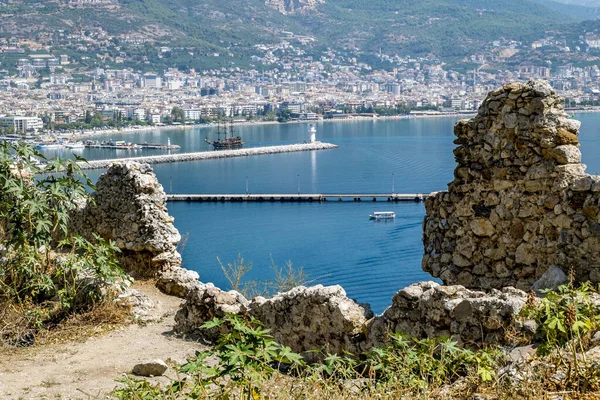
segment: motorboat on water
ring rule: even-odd
[[[61,149],[63,148],[63,144],[59,143],[40,143],[35,146],[36,149],[44,150],[55,149]]]
[[[64,146],[68,149],[83,149],[86,147],[85,144],[84,144],[80,142],[76,142],[72,143],[69,143]]]
[[[383,212],[373,212],[373,214],[369,215],[369,218],[375,220],[385,220],[394,219],[395,217],[395,212],[391,211],[385,211]]]

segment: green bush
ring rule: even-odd
[[[592,388],[597,388],[600,383],[600,371],[596,365],[590,365],[585,354],[592,334],[600,330],[600,316],[598,312],[598,306],[593,304],[591,295],[597,292],[590,283],[586,282],[577,287],[574,285],[573,272],[572,270],[570,283],[559,286],[555,291],[546,291],[544,296],[538,304],[531,302],[523,309],[523,316],[536,321],[538,325],[538,335],[541,343],[537,349],[537,354],[547,359],[556,371],[565,371],[565,379],[561,381],[562,386],[586,391]]]
[[[37,329],[47,322],[59,320],[80,306],[86,306],[98,300],[100,294],[98,286],[109,283],[124,276],[119,267],[114,253],[119,250],[113,244],[95,236],[93,243],[69,231],[70,214],[81,200],[90,198],[87,188],[93,188],[91,181],[84,175],[75,161],[55,159],[49,161],[29,145],[4,143],[0,144],[0,244],[0,303],[16,305],[19,309],[33,317],[28,319],[30,326]],[[0,332],[0,339],[3,334],[10,336],[8,332]],[[10,325],[10,321],[3,321],[5,326]]]

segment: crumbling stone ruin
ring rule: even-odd
[[[375,317],[367,304],[360,304],[349,298],[340,286],[297,287],[268,299],[258,297],[249,301],[235,291],[225,292],[211,284],[199,283],[189,292],[175,318],[174,331],[180,335],[209,342],[215,342],[228,330],[223,326],[202,330],[200,326],[216,317],[223,318],[227,314],[250,315],[261,321],[277,341],[304,355],[308,361],[318,360],[322,355],[310,351],[320,350],[325,354],[358,354],[371,348],[385,344],[389,333],[403,333],[418,338],[447,336],[466,346],[479,346],[484,344],[510,344],[512,334],[524,337],[532,336],[536,327],[532,321],[520,321],[519,313],[528,300],[528,294],[515,288],[506,288],[501,291],[492,289],[489,293],[467,289],[460,285],[444,286],[434,282],[421,282],[400,290],[394,297],[391,306],[381,315]]]
[[[457,147],[454,151],[457,163],[454,181],[449,184],[447,191],[435,193],[427,199],[423,239],[425,251],[421,267],[448,285],[458,284],[470,288],[486,289],[513,286],[527,291],[554,265],[567,272],[572,265],[577,280],[600,282],[600,177],[586,174],[581,159],[578,136],[579,122],[568,117],[564,111],[564,102],[545,81],[534,81],[526,84],[511,83],[489,94],[482,104],[476,117],[456,123],[455,130]]]
[[[201,325],[215,317],[221,318],[228,314],[244,314],[252,316],[263,323],[264,327],[269,329],[277,341],[304,355],[307,360],[318,360],[322,355],[314,353],[305,353],[316,349],[328,354],[360,353],[366,340],[364,329],[367,320],[373,316],[370,306],[358,303],[347,297],[345,291],[339,286],[324,287],[320,285],[309,287],[300,286],[276,295],[269,299],[259,296],[249,301],[235,291],[225,292],[209,284],[199,284],[188,293],[184,303],[175,317],[175,332],[190,337],[215,342],[224,331],[224,326],[208,329],[199,329]]]
[[[105,239],[113,241],[121,249],[120,260],[122,266],[136,277],[152,277],[158,279],[157,286],[166,293],[183,297],[198,279],[198,273],[181,268],[181,257],[176,247],[181,238],[179,233],[173,224],[173,217],[169,216],[166,204],[166,194],[149,165],[133,162],[113,163],[98,180],[95,191],[92,195],[93,202],[80,204],[71,221],[73,230],[92,240],[92,233],[96,233]]]
[[[501,290],[492,289],[488,292],[470,290],[460,285],[446,286],[430,281],[413,284],[397,292],[392,300],[392,304],[383,314],[372,319],[368,324],[368,347],[376,347],[386,343],[386,335],[390,332],[407,334],[416,338],[448,337],[466,346],[475,347],[485,344],[510,344],[511,335],[519,334],[523,337],[532,337],[537,327],[533,321],[521,321],[518,315],[528,300],[528,294],[520,290],[508,287]]]
[[[260,320],[276,339],[296,352],[303,353],[306,360],[318,358],[317,354],[305,352],[317,349],[322,351],[326,354],[343,354],[347,352],[358,355],[361,351],[361,346],[366,340],[364,325],[373,315],[369,304],[360,304],[346,296],[344,289],[339,285],[324,287],[320,284],[312,287],[299,286],[284,293],[280,293],[269,299],[258,297],[253,299],[249,307],[251,315]]]

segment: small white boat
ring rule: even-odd
[[[382,212],[375,212],[368,217],[371,219],[377,220],[390,219],[394,219],[395,217],[395,213],[391,211],[386,211]]]
[[[86,147],[83,143],[79,142],[75,142],[73,143],[69,143],[64,146],[68,149],[83,149]]]
[[[34,147],[37,149],[47,150],[50,149],[59,149],[63,148],[63,145],[59,143],[41,143],[37,145]]]

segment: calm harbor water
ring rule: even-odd
[[[183,235],[188,233],[188,241],[182,253],[185,267],[199,272],[202,281],[229,288],[216,257],[224,263],[234,262],[239,254],[254,265],[247,277],[251,279],[272,279],[271,258],[280,267],[290,260],[296,268],[302,266],[309,278],[326,285],[339,284],[357,301],[370,303],[375,312],[380,313],[389,305],[394,292],[414,282],[430,279],[429,275],[421,271],[421,223],[424,213],[423,203],[326,202],[320,203],[168,203],[169,211],[175,218],[175,225]],[[436,118],[374,121],[317,123],[317,139],[339,145],[335,150],[295,153],[172,164],[159,164],[152,166],[167,193],[245,193],[247,180],[250,193],[312,193],[391,192],[393,186],[395,193],[426,193],[444,189],[453,178],[453,126],[457,118]],[[172,143],[182,145],[182,152],[211,150],[203,138],[215,138],[216,128],[201,128],[192,130],[158,131],[110,136],[111,139],[142,143],[166,143],[169,136]],[[296,143],[307,140],[308,124],[238,126],[237,131],[249,146]],[[600,114],[581,114],[576,116],[582,123],[580,136],[584,161],[590,173],[600,173]],[[98,159],[164,153],[160,151],[134,151],[86,149],[77,153],[89,159]],[[396,220],[391,222],[372,222],[367,216],[374,211],[396,211]],[[60,153],[48,151],[47,156],[69,155],[68,150]]]

